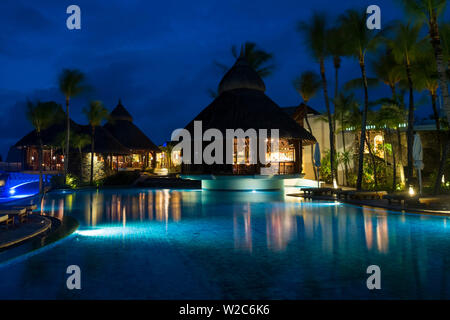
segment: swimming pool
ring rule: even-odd
[[[0,265],[0,299],[6,299],[224,299],[412,299],[450,299],[450,220],[445,217],[393,213],[330,202],[307,201],[277,192],[228,192],[144,189],[110,189],[101,191],[53,192],[47,195],[43,205],[44,211],[55,217],[74,216],[81,224],[74,235],[28,257]],[[77,264],[81,269],[81,290],[67,290],[66,285],[66,267]],[[381,269],[381,290],[368,290],[366,285],[368,265],[378,265]]]

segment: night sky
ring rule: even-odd
[[[169,139],[174,128],[183,127],[212,101],[206,90],[216,88],[223,74],[213,61],[218,61],[231,66],[234,61],[229,48],[247,41],[256,42],[260,47],[274,54],[276,68],[274,74],[265,80],[267,89],[266,94],[281,106],[298,105],[301,99],[291,85],[292,80],[303,71],[311,69],[318,72],[318,67],[310,57],[296,28],[298,21],[308,19],[314,10],[324,10],[330,15],[330,24],[337,15],[349,8],[364,8],[371,4],[380,5],[382,12],[382,23],[403,16],[402,9],[391,0],[366,2],[359,0],[346,1],[252,0],[139,1],[135,0],[120,1],[42,0],[38,1],[0,0],[0,7],[0,153],[5,160],[9,147],[32,129],[25,117],[25,103],[27,99],[65,103],[57,85],[58,75],[63,68],[78,68],[86,74],[88,84],[92,86],[91,92],[73,100],[71,106],[71,116],[78,123],[87,123],[81,110],[91,100],[102,100],[109,110],[115,107],[119,98],[134,117],[134,121],[155,143],[160,144]],[[67,30],[66,25],[66,7],[75,3],[81,7],[81,30]],[[342,66],[341,83],[359,76],[359,66],[355,60],[345,60]],[[309,103],[314,108],[324,111],[323,98],[321,94]],[[330,90],[334,87],[332,65],[330,61],[327,65]],[[428,113],[429,107],[425,106],[418,110],[424,116]],[[372,94],[382,95],[385,91],[375,89]]]

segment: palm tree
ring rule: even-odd
[[[403,66],[397,63],[391,52],[381,52],[375,59],[371,60],[371,67],[375,74],[377,79],[386,85],[391,89],[392,95],[392,99],[395,99],[396,95],[396,89],[397,85],[404,77],[404,73]]]
[[[43,177],[42,179],[43,172],[42,168],[43,164],[43,150],[42,131],[47,129],[53,124],[58,121],[61,114],[61,106],[53,102],[38,102],[35,104],[29,101],[27,104],[27,109],[26,114],[27,118],[35,129],[38,138],[39,144],[39,157],[38,161],[39,171],[39,189],[40,195],[43,191]]]
[[[319,76],[315,72],[311,71],[305,71],[297,78],[293,81],[293,85],[296,90],[302,98],[304,105],[305,110],[299,110],[302,106],[297,107],[295,114],[301,113],[304,114],[304,118],[306,122],[309,131],[312,135],[312,129],[309,122],[308,117],[308,112],[307,105],[309,100],[316,95],[321,86],[321,80]],[[313,163],[313,145],[311,145],[311,163]],[[315,178],[317,179],[317,174],[314,169]]]
[[[404,110],[394,103],[387,103],[382,105],[380,109],[376,113],[375,117],[375,121],[378,129],[383,130],[388,138],[389,142],[392,146],[393,170],[393,174],[392,189],[395,190],[397,182],[396,183],[397,167],[397,157],[393,147],[394,145],[393,141],[392,130],[398,129],[399,124],[404,122]],[[401,153],[401,142],[397,140],[398,144],[399,150]],[[386,159],[386,151],[385,153],[385,161]]]
[[[67,173],[68,169],[69,158],[70,136],[70,118],[69,107],[70,99],[82,93],[87,88],[83,84],[84,78],[84,74],[78,70],[74,69],[64,69],[59,77],[59,85],[60,91],[64,94],[65,98],[66,108],[66,145],[64,159],[64,180],[66,180]]]
[[[412,75],[414,84],[417,90],[421,91],[426,90],[430,96],[434,119],[438,133],[440,130],[440,120],[439,113],[437,105],[438,93],[439,84],[436,70],[436,66],[431,56],[431,59],[427,58],[419,62],[415,68],[413,68],[413,73]]]
[[[420,35],[421,25],[417,24],[413,25],[409,23],[407,24],[400,24],[396,26],[395,34],[392,39],[386,39],[387,44],[398,64],[403,64],[406,75],[409,91],[408,129],[407,127],[408,166],[407,177],[409,184],[413,173],[412,154],[413,138],[414,114],[414,88],[412,74],[412,68],[422,56],[422,51],[426,44],[424,39],[419,39]]]
[[[82,150],[83,148],[91,143],[91,139],[89,135],[81,133],[73,133],[72,131],[71,135],[72,137],[71,142],[71,146],[79,150],[80,164],[80,168],[81,170],[82,162]]]
[[[345,35],[342,26],[337,26],[329,30],[328,29],[326,43],[328,54],[332,57],[335,70],[335,87],[334,98],[337,98],[339,90],[339,71],[341,64],[342,57],[346,55],[346,46],[342,45],[345,41]]]
[[[103,105],[101,101],[91,101],[88,109],[84,107],[83,112],[86,116],[88,120],[91,127],[91,155],[90,178],[90,184],[93,185],[94,160],[95,142],[95,128],[100,125],[103,120],[107,120],[109,116],[109,112]]]
[[[399,0],[402,4],[407,13],[418,19],[427,23],[428,27],[429,39],[434,52],[440,88],[443,99],[447,122],[450,123],[450,99],[448,87],[448,81],[449,75],[447,74],[448,70],[449,57],[449,41],[450,31],[442,24],[443,29],[439,28],[439,18],[444,13],[447,2],[447,0]],[[447,136],[447,140],[444,151],[442,155],[437,177],[437,183],[435,187],[435,194],[440,187],[440,183],[443,173],[446,160],[450,147],[450,132]],[[440,34],[441,29],[443,32]]]
[[[325,14],[316,12],[312,16],[309,22],[300,22],[298,25],[298,31],[303,34],[306,44],[312,55],[319,64],[322,81],[322,86],[325,102],[327,113],[329,128],[330,152],[331,178],[334,184],[336,180],[335,155],[334,132],[333,124],[333,120],[331,112],[328,94],[326,74],[325,73],[325,60],[328,54],[326,42],[327,38],[327,19]]]
[[[345,178],[346,184],[348,184],[349,178],[348,163],[350,158],[348,153],[346,149],[346,145],[345,136],[346,128],[350,125],[348,121],[351,113],[359,113],[359,105],[354,96],[354,94],[346,94],[342,92],[334,99],[335,110],[334,119],[339,121],[340,125],[340,130],[342,139],[343,147],[343,155],[345,159],[344,161]]]
[[[364,144],[366,133],[367,116],[369,107],[368,89],[365,58],[367,52],[375,50],[379,41],[379,33],[369,30],[366,26],[366,15],[365,11],[357,11],[352,9],[347,11],[347,12],[339,18],[346,36],[346,41],[345,45],[348,49],[349,55],[356,57],[359,62],[364,90],[364,106],[362,114],[361,132],[360,139],[359,151],[358,172],[357,183],[356,188],[361,191],[362,185],[364,148]]]
[[[447,120],[450,124],[450,98],[448,90],[448,84],[446,63],[444,60],[444,53],[440,37],[439,22],[440,16],[444,13],[447,1],[448,0],[399,0],[407,13],[416,18],[421,22],[426,22],[428,26],[429,39],[433,48],[441,91],[444,102],[444,108],[446,112]]]
[[[315,72],[311,71],[305,71],[297,78],[293,80],[293,85],[296,90],[302,98],[304,104],[307,105],[310,99],[314,97],[317,93],[321,86],[321,80],[319,76]],[[307,124],[309,130],[312,134],[312,129],[309,122],[307,115],[307,109],[305,115],[305,120]]]
[[[447,72],[450,64],[450,23],[442,23],[440,26],[440,34],[441,42],[443,53],[444,60],[446,64],[447,68]],[[448,77],[448,71],[447,73],[447,79]]]

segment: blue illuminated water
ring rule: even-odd
[[[21,259],[0,265],[0,299],[36,298],[41,299],[326,299],[385,299],[400,298],[435,299],[450,298],[450,219],[444,217],[401,214],[328,202],[306,201],[274,192],[227,192],[127,189],[112,189],[100,191],[54,192],[47,195],[42,210],[55,217],[70,215],[79,220],[81,226],[75,235],[53,246]],[[77,264],[82,270],[82,290],[71,290],[66,289],[66,267]],[[381,290],[368,290],[366,286],[366,270],[369,265],[378,265],[381,269]]]

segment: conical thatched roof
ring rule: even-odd
[[[233,66],[225,75],[219,84],[219,94],[220,94],[226,91],[241,88],[252,89],[257,90],[263,92],[265,91],[265,85],[263,81],[254,69],[251,68],[243,54],[241,50],[241,54]]]
[[[129,154],[130,150],[122,145],[118,140],[102,127],[96,127],[94,149],[96,153],[106,153],[125,154]],[[42,141],[44,146],[52,146],[59,147],[57,139],[61,137],[65,132],[66,128],[64,122],[56,124],[41,132]],[[14,147],[35,146],[39,146],[39,140],[36,131],[34,130],[26,135],[15,144]],[[91,132],[91,127],[88,125],[80,125],[71,120],[71,132],[78,134],[85,134],[90,136]],[[90,144],[83,149],[83,152],[90,152]]]
[[[203,132],[210,128],[215,128],[220,130],[225,137],[226,129],[236,129],[240,128],[246,130],[251,128],[256,129],[279,129],[279,137],[286,138],[302,139],[304,144],[310,144],[315,143],[315,138],[292,118],[280,108],[277,104],[264,94],[265,86],[261,79],[253,69],[248,64],[243,56],[240,56],[236,63],[224,77],[220,83],[220,95],[185,127],[193,135],[194,121],[202,121]]]
[[[133,124],[131,114],[128,118],[126,115],[130,113],[128,112],[119,100],[119,103],[116,107],[111,113],[111,121],[107,122],[103,127],[108,131],[122,144],[126,147],[132,150],[141,151],[160,151],[158,147],[135,125]]]
[[[133,119],[131,115],[125,108],[122,104],[120,98],[118,104],[110,114],[111,119],[116,120],[121,120],[133,122]]]
[[[131,154],[131,150],[122,145],[113,135],[104,128],[100,126],[95,127],[94,153],[103,153],[126,154]],[[87,125],[80,125],[78,133],[82,133],[86,134],[90,136],[92,132],[91,126]],[[83,152],[91,152],[91,145],[89,144],[82,149]]]

